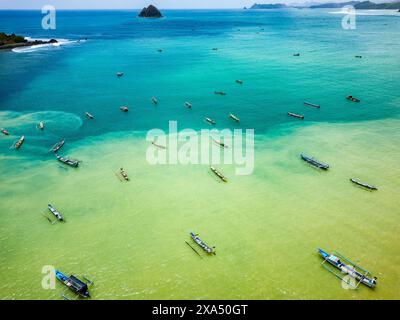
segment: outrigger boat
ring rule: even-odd
[[[236,116],[231,113],[229,114],[229,118],[230,118],[237,122],[240,122],[240,119]]]
[[[235,79],[236,83],[241,84],[243,84],[243,81],[241,80],[236,80]]]
[[[184,106],[190,109],[192,108],[192,104],[188,102],[186,102],[185,101]]]
[[[0,128],[0,131],[5,135],[10,135],[10,133],[6,130],[2,128]]]
[[[210,166],[211,171],[217,176],[224,182],[228,182],[227,178],[220,172],[214,167],[212,166]]]
[[[90,296],[89,292],[88,285],[94,285],[94,283],[85,277],[83,277],[87,282],[87,283],[79,279],[75,276],[73,275],[67,276],[60,271],[59,270],[55,270],[55,274],[56,278],[69,288],[70,290],[79,296],[83,297],[84,298],[89,298]],[[63,295],[64,299],[71,300],[64,295]]]
[[[215,91],[214,94],[219,95],[226,95],[226,93],[222,91]]]
[[[318,249],[318,253],[325,259],[322,264],[325,268],[343,281],[355,288],[357,288],[361,282],[371,288],[375,287],[377,283],[377,277],[372,277],[371,273],[357,265],[336,251],[334,254],[330,254],[321,249]],[[354,284],[342,275],[337,273],[326,265],[326,262],[340,270],[340,272],[351,277],[355,279],[358,283]]]
[[[54,145],[50,150],[51,151],[56,152],[61,149],[65,142],[65,139],[62,140]]]
[[[127,174],[121,166],[120,171],[120,173],[123,178],[125,181],[129,181],[129,178]]]
[[[329,169],[329,165],[327,164],[322,163],[318,161],[303,154],[300,154],[301,159],[302,159],[315,167],[325,170]]]
[[[214,125],[217,123],[215,121],[210,118],[206,117],[205,120],[207,122],[210,124]]]
[[[153,141],[152,144],[153,145],[156,147],[163,149],[166,149],[166,146],[160,145],[156,143]]]
[[[61,162],[70,166],[74,167],[78,167],[79,165],[79,161],[77,160],[72,159],[64,157],[61,156],[56,153],[55,154],[56,158]]]
[[[372,185],[370,185],[366,183],[364,183],[358,180],[359,179],[350,178],[350,181],[354,183],[355,184],[370,190],[378,190],[378,188]]]
[[[295,114],[295,113],[288,112],[287,114],[292,117],[298,118],[302,120],[304,119],[304,115]]]
[[[190,232],[190,235],[193,240],[205,251],[210,254],[214,254],[215,255],[216,253],[214,249],[216,248],[214,247],[210,247],[205,243],[198,237],[198,234],[194,234],[193,232]]]
[[[117,77],[121,77],[125,74],[123,72],[117,72]]]
[[[63,217],[59,211],[54,208],[51,204],[48,204],[48,208],[52,214],[56,217],[58,221],[65,221]]]
[[[360,102],[360,99],[354,97],[350,95],[345,97],[347,98],[346,99],[351,101],[354,102]]]
[[[15,143],[13,147],[16,149],[19,149],[24,142],[25,141],[25,137],[24,136],[20,136],[22,137]]]
[[[120,110],[124,112],[128,112],[129,110],[127,106],[122,106],[121,105]]]
[[[158,99],[157,101],[156,97],[152,97],[151,99],[153,103],[157,105],[158,103]]]
[[[228,148],[228,146],[224,143],[211,137],[211,138],[215,143],[224,148]]]
[[[303,102],[304,105],[309,106],[316,108],[320,108],[320,105],[315,104],[308,102],[304,101],[306,102]]]
[[[85,112],[86,117],[89,119],[94,119],[93,114],[92,116],[89,112]]]

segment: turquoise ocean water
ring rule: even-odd
[[[0,136],[0,299],[58,299],[63,288],[41,289],[41,266],[53,265],[68,273],[87,274],[97,282],[92,294],[95,299],[209,299],[213,298],[256,299],[396,299],[400,298],[399,241],[400,204],[398,199],[400,171],[399,125],[400,85],[400,17],[395,15],[358,15],[355,31],[341,29],[341,16],[328,10],[165,10],[165,18],[157,20],[137,19],[137,11],[58,11],[56,30],[42,30],[40,11],[0,11],[0,31],[38,38],[65,39],[62,46],[36,50],[0,52],[0,127],[10,130],[11,136]],[[144,160],[148,143],[144,138],[147,130],[154,128],[168,129],[168,120],[177,120],[179,128],[210,128],[203,120],[205,116],[216,119],[216,128],[250,128],[255,130],[255,170],[251,176],[235,176],[233,166],[220,166],[230,180],[225,186],[210,177],[207,166],[151,166]],[[376,289],[343,290],[339,281],[322,268],[316,250],[320,246],[328,251],[339,250],[377,274],[379,283]],[[200,260],[185,244],[190,230],[198,231],[205,241],[217,246],[217,256]],[[62,153],[83,160],[77,170],[60,166],[47,150],[63,137],[67,140]],[[67,223],[52,226],[40,215],[50,201],[66,215]],[[297,159],[301,151],[332,164],[328,173],[317,172]],[[349,177],[358,177],[380,187],[374,194],[350,185]],[[121,184],[113,173],[122,165],[132,177],[128,184]],[[9,147],[22,134],[27,140],[18,152]],[[288,117],[287,111],[306,115],[304,122]],[[344,97],[349,94],[361,98],[360,104],[350,103]],[[226,116],[231,112],[240,116],[240,124],[233,123]],[[321,104],[321,109],[304,107],[303,100]],[[40,120],[45,121],[45,131],[40,131],[35,127]],[[84,118],[86,110],[96,116],[92,122]],[[194,108],[188,111],[182,104],[189,100]],[[149,100],[155,95],[160,103],[155,107]],[[123,104],[130,108],[127,114],[118,111]],[[227,96],[214,95],[213,91],[225,91]],[[125,72],[122,78],[115,77],[118,71]]]

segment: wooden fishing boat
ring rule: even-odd
[[[86,117],[89,119],[94,119],[94,116],[88,112],[85,112]]]
[[[41,131],[42,130],[44,129],[44,125],[43,121],[40,121],[38,127]]]
[[[211,171],[224,182],[228,182],[227,178],[220,172],[214,167],[212,166],[210,166]]]
[[[219,95],[224,95],[222,96],[226,95],[226,93],[222,91],[215,91],[214,94]]]
[[[50,150],[51,151],[56,152],[61,149],[65,142],[65,139],[62,140],[54,145]]]
[[[358,102],[356,103],[360,102],[360,99],[354,97],[350,95],[345,97],[347,98],[346,99],[353,102]]]
[[[315,104],[308,102],[304,101],[306,102],[303,102],[304,105],[316,108],[320,108],[320,105]]]
[[[158,148],[165,149],[166,149],[166,146],[165,146],[155,143],[153,140],[152,145],[153,145]]]
[[[158,103],[158,101],[156,97],[152,97],[151,99],[153,103],[157,105]]]
[[[2,128],[0,128],[0,131],[5,135],[10,135],[10,133],[6,130]]]
[[[25,141],[25,137],[24,136],[20,136],[22,137],[15,143],[14,147],[15,149],[19,149],[24,142]]]
[[[215,125],[217,123],[215,121],[210,118],[206,117],[205,120],[207,122],[212,125]]]
[[[79,162],[78,160],[74,160],[66,157],[63,157],[55,153],[56,158],[61,162],[65,164],[73,167],[77,167],[79,166]]]
[[[359,266],[354,263],[336,251],[334,254],[330,254],[321,249],[318,249],[318,253],[325,259],[322,263],[325,268],[343,281],[355,288],[361,283],[371,288],[375,287],[377,283],[377,278],[372,276],[370,272]],[[337,273],[326,265],[326,262],[340,270],[341,274]],[[359,283],[352,283],[351,279],[346,279],[343,275],[349,276],[356,280],[354,281]]]
[[[201,240],[198,236],[198,234],[194,234],[193,232],[190,232],[190,235],[193,240],[205,251],[210,254],[216,254],[215,249],[215,247],[211,247],[209,246]]]
[[[370,185],[366,183],[359,181],[358,179],[350,178],[350,181],[357,185],[370,190],[378,190],[378,188],[372,185]]]
[[[320,169],[325,170],[329,169],[329,165],[327,164],[322,163],[314,159],[303,154],[300,154],[301,159],[302,159],[313,166]]]
[[[117,77],[121,77],[125,74],[123,72],[117,72]]]
[[[120,173],[123,178],[125,181],[129,181],[129,178],[127,174],[122,167],[121,169],[120,167]]]
[[[243,84],[243,81],[241,80],[236,80],[235,79],[236,83],[241,84]]]
[[[237,122],[240,122],[240,119],[236,116],[234,114],[230,113],[229,115],[229,119],[230,118]]]
[[[65,221],[63,217],[60,212],[55,209],[51,204],[48,204],[48,208],[53,215],[57,218],[57,220],[61,221]]]
[[[293,56],[300,56],[300,53],[294,53]]]
[[[211,138],[215,143],[224,148],[225,148],[229,147],[224,143],[220,141],[213,138]]]
[[[192,104],[188,102],[186,102],[185,101],[184,106],[190,109],[192,108]]]
[[[292,117],[298,118],[302,120],[304,119],[304,115],[295,114],[295,113],[288,112],[287,114]]]
[[[127,106],[121,106],[120,109],[122,112],[128,112],[129,110]]]
[[[85,282],[79,279],[75,276],[73,275],[67,276],[60,271],[59,270],[55,270],[55,274],[56,278],[69,288],[70,290],[79,296],[83,297],[84,298],[89,298],[90,296],[88,287],[88,283]],[[93,285],[93,282],[86,278],[85,278],[89,283]],[[64,295],[63,297],[67,299]]]

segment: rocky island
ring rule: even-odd
[[[58,43],[56,39],[52,39],[48,41],[38,40],[28,41],[25,37],[13,34],[9,35],[8,35],[4,33],[0,33],[0,50],[4,50],[11,49],[18,47],[29,46],[44,44]]]
[[[163,17],[161,13],[155,6],[151,5],[150,5],[146,8],[145,6],[139,14],[138,16],[140,17],[147,18],[159,18]]]

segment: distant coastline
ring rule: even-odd
[[[256,3],[248,9],[256,10],[259,9],[273,9],[296,8],[308,8],[312,9],[323,8],[340,8],[351,5],[356,9],[371,10],[400,10],[400,2],[382,3],[375,3],[368,1],[350,1],[346,2],[338,3],[333,2],[329,3],[314,4],[302,6],[296,5],[289,5],[277,3],[275,4],[260,4]]]

